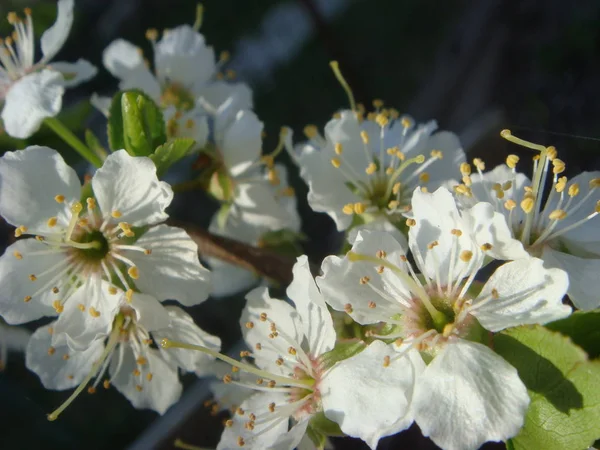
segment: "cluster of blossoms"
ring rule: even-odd
[[[308,187],[308,202],[314,211],[327,213],[348,239],[348,251],[324,258],[320,269],[298,254],[285,300],[270,297],[270,281],[213,253],[199,256],[198,246],[184,229],[169,225],[167,211],[176,190],[164,181],[159,150],[142,156],[124,139],[124,148],[113,148],[90,159],[98,168],[81,183],[78,174],[51,147],[33,146],[5,153],[0,160],[0,214],[14,229],[15,240],[0,258],[0,316],[11,326],[51,317],[31,335],[0,327],[0,368],[5,365],[7,348],[24,349],[26,363],[47,389],[76,390],[49,418],[54,421],[81,392],[114,386],[137,408],[148,408],[163,414],[182,394],[179,372],[193,372],[200,376],[218,375],[223,382],[213,384],[217,407],[231,410],[217,449],[323,449],[329,436],[355,436],[375,450],[380,439],[418,424],[422,432],[445,450],[477,449],[486,441],[505,441],[517,435],[524,425],[531,397],[516,368],[494,351],[494,336],[509,328],[548,323],[571,315],[565,296],[580,310],[599,308],[600,236],[595,218],[600,211],[600,172],[586,172],[569,179],[555,148],[529,143],[502,131],[503,138],[534,150],[532,179],[517,171],[518,156],[509,154],[504,164],[488,172],[479,158],[469,164],[457,136],[430,122],[420,124],[375,100],[372,113],[351,98],[351,109],[339,111],[325,126],[323,136],[313,124],[304,128],[308,141],[294,144],[291,131],[283,127],[276,149],[263,153],[263,124],[252,110],[251,90],[225,70],[226,54],[218,60],[196,27],[185,25],[164,32],[148,31],[154,54],[152,70],[137,47],[120,39],[104,51],[104,65],[119,81],[119,88],[156,107],[164,126],[161,151],[188,138],[187,160],[198,172],[180,185],[207,191],[217,206],[208,231],[260,250],[275,242],[289,243],[299,236],[300,224],[294,191],[277,156],[286,149]],[[85,80],[97,71],[86,62],[47,64],[64,42],[73,19],[73,0],[59,0],[57,23],[42,35],[42,60],[35,64],[31,13],[8,15],[16,34],[0,44],[0,97],[5,131],[14,137],[29,137],[45,122],[60,134],[57,122],[64,88]],[[238,361],[221,353],[220,339],[201,330],[181,307],[162,303],[170,299],[185,307],[252,288],[239,321],[247,347]],[[111,121],[119,102],[94,95],[96,105]],[[345,329],[349,323],[355,331],[349,338]],[[335,64],[336,77],[347,86]]]

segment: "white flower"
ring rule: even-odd
[[[269,196],[265,198],[259,195],[249,200],[246,196],[242,199],[234,197],[233,202],[228,211],[225,225],[221,228],[219,213],[214,216],[208,229],[213,234],[231,238],[244,243],[255,246],[262,246],[264,237],[268,232],[286,230],[298,233],[300,229],[300,220],[296,207],[296,199],[287,183],[287,172],[284,166],[276,165],[274,169],[278,175],[279,185],[273,186],[269,181],[268,173],[263,174],[264,193]],[[206,258],[211,270],[212,289],[211,295],[219,297],[230,295],[248,288],[258,282],[259,278],[256,273],[216,258]],[[277,210],[276,214],[268,215],[267,207],[271,210]],[[266,212],[262,217],[260,211]]]
[[[165,211],[173,196],[170,186],[158,180],[153,162],[148,158],[135,158],[120,150],[110,155],[88,184],[82,187],[74,170],[68,166],[57,152],[49,148],[33,146],[21,151],[6,153],[0,160],[0,212],[7,222],[17,227],[14,235],[34,234],[36,239],[22,239],[11,245],[0,259],[0,313],[9,324],[21,323],[56,314],[78,307],[93,319],[110,320],[102,314],[113,307],[115,286],[99,289],[102,279],[125,290],[130,294],[135,291],[148,292],[160,300],[175,299],[186,305],[196,304],[205,299],[210,289],[207,270],[200,265],[197,256],[197,246],[183,230],[163,225],[155,225],[168,217]],[[85,287],[87,295],[80,294],[81,303],[68,305],[70,297],[81,287]]]
[[[8,13],[8,22],[14,26],[14,34],[0,42],[0,104],[4,104],[2,116],[7,134],[19,138],[27,138],[37,131],[45,118],[56,116],[61,110],[64,89],[88,80],[96,74],[96,68],[86,61],[80,59],[75,63],[57,62],[48,64],[61,48],[69,34],[73,19],[74,0],[58,0],[58,10],[56,22],[41,36],[42,59],[36,63],[34,59],[35,55],[35,43],[31,10],[26,8],[23,20],[15,12]]]
[[[182,389],[178,376],[178,367],[187,372],[206,370],[212,358],[200,353],[178,350],[166,350],[151,347],[164,338],[191,340],[218,351],[221,340],[204,332],[195,325],[191,317],[179,308],[172,306],[164,307],[151,296],[134,293],[130,300],[122,290],[115,295],[119,301],[110,313],[113,320],[102,336],[90,337],[82,350],[75,350],[64,344],[59,344],[57,322],[40,328],[34,333],[27,347],[26,362],[28,368],[38,374],[45,388],[60,390],[78,387],[65,403],[50,416],[53,421],[78,395],[86,386],[91,379],[96,378],[87,391],[93,393],[101,382],[106,389],[113,385],[137,408],[150,408],[162,414],[179,399]]]
[[[385,221],[397,226],[403,215],[410,210],[410,197],[414,188],[418,185],[435,188],[448,179],[449,167],[464,161],[464,154],[457,138],[454,134],[444,131],[433,134],[438,125],[433,121],[418,126],[407,116],[399,117],[396,111],[383,110],[371,114],[365,120],[356,112],[346,110],[326,124],[323,138],[313,126],[306,127],[305,132],[310,139],[307,143],[299,145],[292,156],[300,167],[301,173],[309,188],[308,201],[313,210],[326,213],[331,216],[340,231],[350,228],[355,220],[355,215],[368,224],[375,219],[375,226],[380,229],[387,227]]]
[[[6,367],[8,354],[9,351],[16,351],[23,352],[25,349],[30,336],[29,332],[23,328],[6,326],[0,323],[0,372]]]
[[[224,377],[224,381],[260,391],[241,402],[226,425],[218,449],[227,449],[240,447],[257,449],[272,448],[285,449],[316,448],[305,433],[315,415],[322,413],[334,420],[341,420],[347,412],[366,407],[365,403],[353,403],[355,388],[368,395],[376,396],[380,388],[388,384],[411,385],[413,378],[410,373],[400,374],[394,371],[374,371],[364,380],[362,375],[373,368],[361,367],[362,372],[356,376],[336,372],[338,365],[331,366],[323,357],[335,346],[336,337],[331,316],[310,272],[306,256],[301,256],[293,269],[294,278],[286,293],[294,302],[295,308],[283,301],[270,298],[266,288],[257,288],[247,295],[248,302],[240,320],[245,340],[252,352],[243,352],[243,356],[251,356],[258,369],[251,372],[261,378],[247,382],[233,380],[233,373]],[[371,438],[374,424],[389,423],[390,412],[373,403],[359,420],[345,422],[342,429],[353,436]]]
[[[505,165],[501,165],[488,172],[483,173],[484,165],[480,160],[474,161],[478,174],[471,174],[471,166],[465,163],[461,167],[464,183],[453,188],[459,201],[465,208],[479,201],[490,202],[497,211],[505,216],[514,242],[513,247],[517,252],[505,256],[510,259],[526,256],[525,252],[542,259],[547,267],[561,268],[568,273],[570,281],[568,295],[577,307],[583,309],[593,309],[600,305],[597,293],[600,286],[598,274],[600,270],[600,233],[596,217],[600,211],[600,172],[583,172],[569,180],[562,175],[565,170],[565,163],[558,158],[554,148],[529,143],[514,137],[507,130],[502,134],[508,139],[539,151],[534,159],[533,182],[515,169],[519,158],[515,155],[509,155]],[[552,177],[550,192],[543,202],[546,177]]]
[[[216,110],[226,103],[235,104],[236,110],[252,108],[251,90],[243,83],[227,83],[216,79],[219,65],[215,63],[215,57],[213,49],[207,46],[203,36],[188,25],[182,25],[165,32],[157,43],[157,30],[149,30],[147,36],[153,45],[154,55],[154,73],[147,67],[140,49],[125,40],[116,40],[105,49],[103,56],[104,65],[112,74],[120,80],[119,88],[123,90],[136,88],[142,90],[149,95],[163,108],[169,136],[194,138],[198,147],[203,147],[208,136],[207,109]]]
[[[483,203],[460,213],[449,191],[442,187],[432,194],[415,190],[412,202],[414,219],[409,219],[409,246],[421,275],[417,275],[400,244],[387,233],[366,231],[360,232],[350,252],[343,258],[329,256],[323,263],[323,276],[316,279],[325,299],[333,309],[346,311],[359,324],[372,324],[371,337],[398,340],[390,346],[402,355],[411,349],[419,349],[429,363],[416,378],[412,399],[399,416],[413,416],[423,432],[444,449],[476,449],[489,440],[504,440],[515,435],[522,426],[529,399],[526,389],[512,366],[486,346],[489,333],[523,324],[544,323],[567,316],[571,309],[561,302],[568,285],[566,273],[558,269],[545,269],[541,260],[534,258],[522,259],[501,265],[480,289],[473,283],[486,258],[498,243],[491,205]],[[385,355],[383,359],[376,352],[369,362],[373,365],[382,364],[391,370],[407,371],[406,360],[398,361],[398,356]],[[354,370],[352,358],[343,362],[349,373]],[[382,396],[395,394],[380,387]],[[353,420],[347,413],[344,420]]]

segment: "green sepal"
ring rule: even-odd
[[[157,147],[155,151],[150,156],[157,168],[157,174],[159,178],[174,164],[181,159],[188,155],[195,145],[195,140],[190,138],[175,138]]]
[[[540,326],[522,326],[503,331],[494,337],[494,350],[516,368],[521,379],[527,388],[531,401],[525,416],[525,423],[519,434],[510,440],[509,448],[516,450],[534,449],[555,450],[579,450],[587,448],[600,436],[600,394],[600,361],[589,362],[584,351],[565,336]]]
[[[228,175],[225,170],[218,170],[212,173],[209,184],[208,191],[213,197],[222,202],[228,202],[231,198],[233,194],[234,187],[232,181]]]
[[[309,427],[315,432],[324,436],[330,436],[341,437],[345,435],[341,430],[338,424],[328,419],[322,410],[312,416],[309,423]]]
[[[357,339],[349,339],[347,340],[338,340],[332,350],[321,355],[321,360],[324,368],[329,369],[338,362],[351,357],[363,351],[367,346],[363,340]]]
[[[279,254],[292,257],[296,257],[302,255],[304,252],[302,248],[299,244],[300,241],[304,241],[308,238],[303,233],[297,232],[287,229],[283,229],[284,230],[269,231],[261,235],[259,242],[260,247],[275,251]]]
[[[600,310],[594,310],[592,311],[579,311],[575,312],[566,318],[547,324],[546,328],[560,333],[569,337],[577,345],[583,348],[591,359],[600,357]]]
[[[327,436],[316,430],[312,428],[309,423],[309,425],[306,430],[306,434],[312,442],[317,450],[324,450],[327,442]]]
[[[148,95],[139,90],[119,91],[114,97],[109,110],[108,127],[108,138],[110,149],[114,151],[124,149],[133,156],[148,156],[153,153],[155,149],[166,141],[166,129],[161,110]]]

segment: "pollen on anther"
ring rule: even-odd
[[[28,295],[29,296],[25,296],[23,300],[26,303],[30,302],[32,298],[32,297]]]
[[[270,388],[274,388],[276,386],[276,382],[274,380],[270,380],[267,384],[268,387]]]
[[[88,387],[87,391],[89,394],[93,394],[96,393],[96,388],[92,386]]]
[[[384,272],[385,268],[385,266],[381,265],[376,268],[377,273],[382,274]]]
[[[555,209],[557,210],[553,210],[549,215],[549,218],[552,220],[561,220],[567,217],[567,215],[566,211],[559,209]]]
[[[229,374],[225,374],[222,379],[223,383],[226,384],[230,384],[233,380],[232,376]]]
[[[481,247],[480,247],[482,251],[488,251],[492,249],[493,247],[493,245],[489,243],[486,243],[482,244]]]
[[[259,317],[260,321],[265,322],[267,319],[267,314],[266,312],[262,312]]]
[[[280,366],[283,365],[284,361],[283,358],[277,358],[275,362],[276,364],[276,365]]]
[[[131,303],[133,294],[135,292],[131,289],[128,289],[125,294],[126,301],[129,303]]]
[[[239,354],[241,359],[242,358],[248,357],[250,356],[250,352],[246,350],[241,350]]]
[[[460,259],[464,262],[466,262],[470,261],[474,253],[468,250],[463,250],[460,255]]]
[[[139,271],[137,267],[135,266],[128,268],[127,272],[130,277],[135,280],[139,278]]]
[[[254,323],[251,321],[247,321],[245,325],[247,329],[251,329],[254,328]]]
[[[428,250],[432,250],[434,248],[439,245],[439,242],[437,241],[433,241],[427,245]]]
[[[362,276],[359,281],[361,285],[365,285],[366,284],[370,281],[370,277],[368,276]]]
[[[378,250],[376,253],[377,258],[382,259],[386,258],[387,254],[384,250]]]
[[[344,311],[349,314],[351,314],[353,311],[352,305],[350,303],[346,303],[344,307]]]
[[[407,218],[409,219],[406,219],[406,225],[409,227],[415,226],[416,224],[416,220],[411,218]]]
[[[29,277],[30,281],[36,281],[37,279],[36,275],[32,274],[30,274]]]
[[[368,308],[372,309],[376,308],[376,303],[373,301],[369,301],[368,304]]]
[[[102,314],[93,307],[90,307],[88,311],[90,315],[91,316],[95,318],[99,317]]]
[[[237,443],[239,447],[243,447],[245,444],[245,443],[244,439],[240,436],[238,436],[237,441]]]
[[[270,412],[274,412],[275,410],[276,404],[273,402],[271,402],[268,406],[268,408]]]
[[[122,217],[122,213],[120,211],[116,210],[115,210],[111,212],[111,216],[116,219]]]
[[[138,392],[142,392],[143,391],[143,387],[140,385],[136,385],[135,387]]]
[[[451,232],[451,234],[458,237],[462,236],[462,231],[458,229],[452,229]]]
[[[257,350],[261,350],[262,348],[262,344],[260,343],[256,343],[255,345],[255,349]]]
[[[84,312],[86,309],[85,305],[80,303],[80,304],[77,305],[78,309],[82,312]]]
[[[54,347],[50,346],[47,351],[47,354],[50,356],[54,355],[56,351],[56,349]]]
[[[58,221],[57,217],[50,217],[47,222],[47,226],[51,228],[56,226]]]
[[[497,290],[497,289],[494,288],[493,290],[492,288],[491,295],[493,299],[497,299],[499,298],[499,294]]]
[[[110,387],[110,382],[109,380],[105,380],[104,379],[103,384],[104,389],[109,389]]]
[[[383,360],[383,367],[389,367],[391,358],[390,357],[389,355],[386,355]]]

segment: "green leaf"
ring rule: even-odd
[[[600,362],[589,362],[584,351],[572,343],[569,338],[540,326],[524,326],[507,330],[494,337],[494,349],[518,370],[519,376],[527,387],[531,402],[525,418],[524,426],[518,435],[510,441],[510,449],[519,450],[537,448],[547,450],[581,450],[590,446],[594,440],[600,437],[600,391],[597,387],[600,383]]]
[[[336,363],[351,357],[363,351],[367,346],[365,342],[359,339],[347,339],[349,340],[337,341],[334,348],[328,352],[324,353],[321,358],[324,368],[330,368]]]
[[[157,168],[158,177],[160,177],[175,163],[187,155],[195,144],[195,140],[190,138],[176,138],[162,145],[158,146],[154,152],[150,157],[154,162]]]
[[[109,145],[112,151],[124,149],[133,156],[148,156],[153,153],[155,149],[166,141],[166,132],[165,125],[161,110],[148,95],[139,90],[119,91],[113,98],[109,111],[108,126],[108,137]]]
[[[578,311],[572,314],[567,318],[547,324],[546,328],[558,332],[571,338],[573,342],[584,349],[590,358],[597,358],[600,354],[600,310],[592,311]]]

